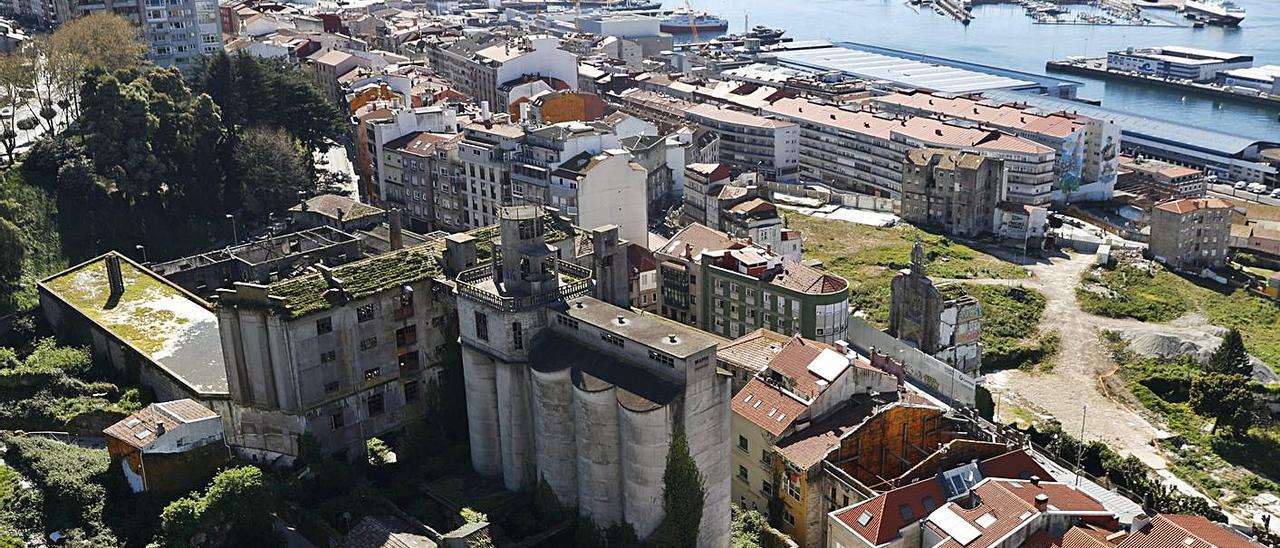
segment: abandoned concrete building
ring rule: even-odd
[[[692,457],[705,480],[706,497],[697,545],[721,547],[729,543],[729,376],[716,368],[716,338],[626,309],[628,299],[625,243],[612,225],[590,231],[591,269],[558,258],[554,248],[547,245],[540,211],[530,206],[501,208],[499,234],[490,261],[457,276],[458,299],[472,466],[482,475],[501,479],[509,490],[529,490],[543,479],[563,505],[576,506],[600,527],[629,524],[641,539],[651,536],[665,517],[661,511],[665,462],[674,432],[684,431]]]
[[[963,292],[958,285],[947,283],[936,284],[927,276],[923,243],[918,238],[912,251],[910,268],[900,272],[891,283],[892,300],[889,333],[967,374],[974,374],[980,370],[982,355],[980,338],[981,322],[981,307],[977,300]]]
[[[942,229],[946,234],[969,237],[974,237],[991,231],[990,220],[1005,186],[1006,173],[1003,161],[974,153],[930,148],[919,148],[908,151],[902,165],[902,197],[901,212],[904,220],[918,226],[934,226]]]

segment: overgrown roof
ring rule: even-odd
[[[341,281],[344,289],[351,299],[361,299],[387,289],[437,277],[443,273],[439,260],[443,248],[437,241],[346,264],[333,269],[332,275]],[[315,273],[278,282],[269,286],[268,294],[281,299],[280,304],[285,316],[294,318],[329,309],[333,305],[323,296],[329,286],[322,274]]]

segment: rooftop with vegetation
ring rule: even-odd
[[[216,316],[206,304],[159,277],[127,260],[120,261],[125,291],[119,296],[112,297],[107,275],[106,254],[43,280],[40,284],[53,295],[156,363],[198,393],[224,393],[228,391]]]
[[[332,276],[341,281],[343,288],[352,299],[361,299],[389,289],[437,277],[444,273],[439,261],[442,250],[440,243],[429,243],[350,263],[334,268],[331,272]],[[280,298],[281,309],[286,317],[295,318],[329,309],[333,304],[323,296],[330,285],[319,272],[271,284],[268,291],[271,296]]]

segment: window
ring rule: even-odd
[[[409,287],[405,289],[397,299],[397,308],[395,312],[395,316],[396,320],[404,320],[412,317],[414,312],[413,293]]]
[[[605,331],[600,332],[601,339],[619,348],[623,348],[625,343],[622,338]],[[654,352],[650,351],[650,356],[652,360]]]
[[[773,488],[771,483],[766,480],[762,480],[761,485],[761,491],[764,495],[768,496],[772,496],[773,492]]]
[[[789,511],[784,511],[784,522],[788,525],[794,527],[795,525],[795,518],[793,514]]]
[[[511,327],[514,347],[516,350],[520,350],[524,348],[524,342],[522,326],[520,322],[513,322]]]
[[[760,462],[771,469],[773,462],[772,456],[768,448],[764,448],[766,449],[762,449],[761,454]]]
[[[316,320],[317,335],[329,333],[333,330],[331,318],[326,317]]]
[[[375,368],[366,369],[365,374],[365,380],[370,381],[376,379],[381,376],[381,372],[379,367],[373,367]]]
[[[357,308],[357,316],[358,322],[365,322],[374,318],[374,308],[373,304],[367,304]]]
[[[385,411],[384,394],[376,394],[369,397],[367,404],[368,414],[371,416],[377,416],[383,414]]]
[[[416,344],[416,325],[410,325],[396,330],[396,340],[398,348]]]
[[[744,436],[740,435],[738,439],[738,446],[740,450],[747,451],[749,447],[748,439]]]
[[[487,326],[487,316],[481,312],[477,311],[474,318],[476,335],[480,340],[487,341],[489,340]]]
[[[340,383],[336,381],[325,383],[324,388],[325,392],[328,393],[336,392],[340,387]]]
[[[899,506],[899,511],[902,518],[904,522],[909,523],[913,522],[914,516],[913,512],[910,505],[904,504]]]
[[[336,430],[343,427],[345,424],[344,416],[342,412],[338,412],[330,415],[330,419],[331,429]]]
[[[417,401],[420,397],[421,392],[419,382],[420,381],[414,380],[405,383],[404,388],[405,397],[406,401]]]
[[[746,467],[740,465],[738,468],[738,477],[746,482],[749,478],[748,471]]]
[[[663,353],[652,350],[648,352],[650,359],[668,367],[674,367],[674,358]]]
[[[415,350],[400,355],[398,361],[401,372],[413,372],[418,370],[420,365],[419,358],[419,353]]]
[[[321,363],[326,363],[331,362],[336,360],[336,352],[332,350],[324,352],[320,355],[320,359]]]
[[[376,337],[368,337],[370,338],[363,339],[360,343],[360,350],[368,350],[376,347],[377,343]]]

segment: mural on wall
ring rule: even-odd
[[[1083,183],[1085,151],[1085,143],[1081,132],[1074,132],[1065,138],[1059,151],[1057,162],[1058,182],[1059,190],[1066,192],[1073,192],[1078,190]]]
[[[1119,127],[1111,121],[1102,125],[1102,158],[1098,180],[1105,188],[1114,188],[1118,173],[1121,133]]]

